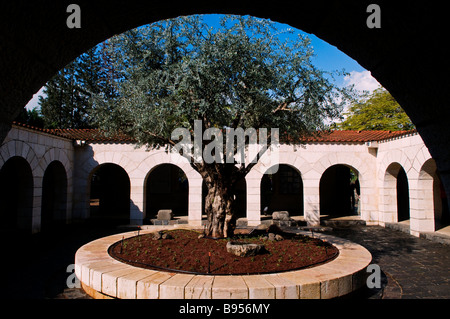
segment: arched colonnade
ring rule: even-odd
[[[182,156],[159,150],[136,149],[131,143],[101,142],[82,142],[15,126],[11,133],[0,148],[0,194],[4,228],[24,229],[36,232],[55,225],[67,223],[73,220],[96,217],[120,217],[122,222],[134,224],[149,223],[159,209],[170,208],[179,216],[183,216],[188,223],[200,226],[202,222],[203,181],[199,175]],[[276,174],[265,174],[268,170],[263,161],[255,166],[240,185],[240,217],[245,218],[248,225],[259,225],[265,213],[270,213],[276,210],[288,210],[291,216],[299,217],[310,225],[318,225],[324,216],[336,216],[357,215],[368,224],[407,223],[412,234],[433,231],[448,224],[448,210],[445,196],[434,162],[418,133],[403,137],[379,142],[376,151],[365,143],[311,143],[300,146],[281,145],[279,149],[279,168]],[[116,216],[113,210],[121,211]]]

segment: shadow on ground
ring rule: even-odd
[[[4,275],[0,295],[1,299],[42,299],[58,297],[67,287],[67,279],[74,272],[67,272],[68,265],[74,264],[75,252],[83,245],[97,238],[132,230],[131,228],[124,229],[115,224],[89,222],[79,224],[65,225],[52,230],[32,235],[27,235],[15,233],[10,233],[8,237],[2,236],[2,262],[0,268]],[[80,293],[79,297],[85,295]]]
[[[81,224],[66,225],[53,230],[33,235],[26,235],[14,233],[2,237],[1,247],[2,259],[1,268],[3,276],[2,282],[3,286],[0,292],[2,299],[79,299],[88,298],[81,289],[68,289],[67,281],[72,272],[67,272],[67,267],[74,263],[74,256],[79,247],[97,238],[132,230],[133,228],[121,227],[116,224],[86,222]],[[360,299],[439,298],[444,299],[450,297],[450,246],[415,237],[405,233],[377,226],[352,225],[347,227],[334,227],[328,234],[348,239],[365,247],[372,253],[373,259],[372,263],[380,265],[381,271],[381,288],[369,289],[366,287],[341,299]]]

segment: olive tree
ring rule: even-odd
[[[275,138],[284,143],[300,143],[306,137],[328,128],[326,124],[339,117],[344,103],[349,97],[348,90],[337,87],[332,80],[333,74],[319,70],[311,63],[313,51],[308,38],[289,29],[279,31],[272,21],[250,17],[224,16],[219,27],[211,27],[204,23],[201,16],[190,16],[163,21],[129,31],[110,40],[109,47],[116,63],[115,70],[121,75],[115,84],[119,93],[115,99],[107,99],[97,95],[97,120],[100,127],[112,134],[121,133],[134,137],[138,146],[163,147],[177,151],[188,159],[191,165],[203,178],[208,190],[205,201],[205,210],[208,217],[207,235],[215,237],[228,237],[233,235],[236,222],[234,204],[234,185],[248,173],[269,147],[259,149],[255,160],[229,160],[242,150],[242,145],[232,136],[225,142],[219,143],[227,133],[258,132],[259,136],[266,129],[280,132]],[[270,146],[275,142],[273,133],[264,141]],[[253,141],[252,137],[244,136],[246,147]]]

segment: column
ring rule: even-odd
[[[319,189],[320,181],[320,175],[312,170],[302,175],[303,181],[304,205],[304,217],[306,222],[308,226],[316,226],[320,225],[320,187]]]
[[[202,180],[201,175],[197,177],[189,177],[188,213],[188,221],[190,225],[197,226],[202,226]]]
[[[131,178],[130,181],[130,224],[141,225],[144,223],[145,214],[144,211],[144,178]]]
[[[257,170],[255,165],[255,168],[249,172],[245,178],[246,179],[247,195],[247,220],[248,226],[258,226],[261,222],[261,218],[260,213],[261,215],[260,191],[261,181],[263,174]]]

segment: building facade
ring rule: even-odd
[[[159,209],[172,209],[175,215],[186,220],[190,224],[200,226],[205,217],[202,213],[205,190],[201,176],[190,165],[186,159],[177,154],[168,153],[163,149],[150,150],[135,147],[131,140],[123,138],[110,139],[100,136],[96,130],[43,130],[15,123],[0,148],[0,208],[4,221],[1,230],[18,229],[35,233],[57,225],[88,219],[110,220],[114,219],[133,224],[149,224]],[[418,236],[424,232],[432,232],[449,224],[447,200],[434,162],[418,132],[362,131],[334,131],[321,137],[310,140],[301,145],[281,145],[279,149],[279,168],[277,174],[265,174],[269,168],[261,160],[236,187],[237,214],[251,226],[256,226],[273,211],[286,210],[309,225],[318,225],[323,218],[355,215],[370,225],[385,225],[389,223],[405,223],[412,235]]]

